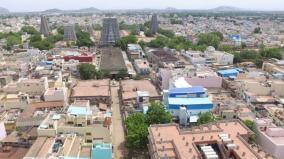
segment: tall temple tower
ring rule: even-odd
[[[103,27],[101,33],[101,38],[100,42],[101,46],[106,46],[115,44],[115,43],[120,37],[119,28],[118,23],[116,18],[104,18],[103,21]]]
[[[41,22],[40,29],[40,33],[44,35],[45,36],[51,35],[50,34],[50,30],[48,24],[48,22],[45,16],[41,16]]]
[[[74,25],[67,25],[65,26],[64,27],[64,40],[67,41],[76,41],[77,39]]]
[[[151,23],[150,28],[151,35],[152,34],[156,34],[158,32],[159,26],[158,21],[157,14],[156,14],[152,15]]]

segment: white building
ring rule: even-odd
[[[217,64],[222,65],[231,65],[233,64],[234,56],[234,55],[224,52],[218,51],[216,51],[214,47],[210,46],[209,46],[205,52],[206,57],[209,58],[213,58]]]
[[[47,89],[45,93],[44,94],[44,100],[47,101],[64,101],[66,104],[67,100],[67,88],[65,87],[61,87],[63,88],[51,88]]]

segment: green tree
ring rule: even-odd
[[[80,64],[79,67],[79,71],[81,79],[85,80],[94,79],[96,75],[96,67],[94,65],[90,64]]]
[[[147,138],[148,134],[148,126],[146,123],[145,117],[144,114],[140,113],[135,113],[131,115],[126,119],[126,126],[127,130],[126,143],[127,147],[134,149],[138,149],[145,148],[147,144],[148,140]]]
[[[97,31],[102,29],[102,26],[99,24],[95,24],[94,26],[94,30],[96,30]]]
[[[249,129],[255,133],[255,134],[250,136],[249,140],[251,143],[255,143],[256,142],[257,134],[258,134],[257,130],[256,125],[253,121],[249,120],[246,120],[242,122],[249,128]]]
[[[206,124],[212,122],[216,121],[215,120],[215,119],[214,115],[210,112],[206,112],[204,113],[200,113],[198,114],[199,118],[198,117],[197,124],[199,125]]]
[[[158,33],[170,38],[172,38],[176,35],[175,34],[174,32],[170,30],[166,30],[159,28]]]
[[[231,52],[235,49],[231,46],[227,45],[220,45],[218,48],[218,50],[227,52]]]
[[[31,43],[36,42],[38,42],[42,40],[42,38],[40,34],[34,34],[36,35],[32,35],[30,38],[30,41]]]
[[[200,35],[199,33],[198,45],[203,45],[212,46],[216,48],[218,48],[219,45],[221,41],[220,37],[214,33],[201,33]]]
[[[116,43],[116,46],[121,48],[122,50],[126,51],[127,49],[127,45],[130,44],[136,44],[138,40],[135,35],[128,35],[130,36],[123,37],[119,39]]]
[[[65,27],[61,26],[57,28],[57,33],[63,35],[64,35],[64,28]]]
[[[156,103],[151,103],[151,105],[150,105],[148,110],[146,114],[146,121],[149,125],[154,124],[161,124],[170,123],[172,121],[172,117],[170,113],[165,110],[164,106],[159,103],[158,103],[154,102]]]
[[[265,58],[271,58],[282,59],[282,57],[281,50],[278,48],[261,48],[260,53],[261,56]]]
[[[244,42],[241,43],[241,48],[243,49],[247,47],[246,43]]]
[[[211,32],[211,34],[213,34],[217,35],[220,39],[222,42],[224,38],[224,37],[222,33],[218,31],[219,32]]]
[[[262,32],[260,27],[256,27],[253,32],[255,34],[261,34]]]
[[[25,26],[20,29],[22,30],[20,31],[25,32],[32,35],[39,34],[40,34],[34,27],[30,26]]]
[[[145,48],[146,44],[143,40],[141,41],[138,42],[138,43],[141,47],[143,50]]]
[[[118,71],[117,78],[124,78],[128,76],[128,70],[126,69],[121,69]]]
[[[82,31],[79,27],[77,30],[76,28],[76,34],[77,38],[76,45],[80,47],[82,46],[86,46],[89,47],[94,46],[94,42],[91,40],[90,36],[91,35],[87,32]]]

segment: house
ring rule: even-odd
[[[134,60],[134,66],[138,74],[143,75],[148,75],[150,73],[150,69],[151,69],[149,64],[147,60],[141,59],[138,59]]]
[[[72,88],[72,93],[70,97],[71,99],[71,101],[80,100],[90,100],[90,103],[98,105],[99,103],[103,103],[108,105],[109,107],[111,103],[110,88],[110,80],[106,79],[102,80],[97,80],[83,81],[79,81],[76,85],[76,86]]]

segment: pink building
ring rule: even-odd
[[[188,85],[197,86],[202,86],[206,88],[221,88],[222,86],[222,78],[218,76],[217,75],[215,72],[196,72],[196,76],[192,77],[190,77],[186,78],[186,81],[190,84]]]
[[[277,158],[282,159],[284,156],[284,129],[280,127],[275,126],[272,122],[272,119],[257,119],[256,122],[258,132],[257,141],[259,145],[263,148],[263,150],[270,154],[275,156]]]

